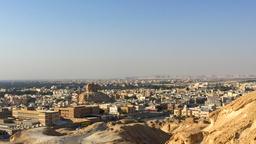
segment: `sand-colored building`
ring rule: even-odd
[[[124,106],[120,107],[121,112],[126,114],[135,113],[136,112],[136,108],[132,105],[126,105],[128,106]]]
[[[52,111],[36,110],[20,109],[13,109],[12,112],[13,117],[21,119],[35,119],[39,121],[42,125],[47,126],[52,126],[56,123],[57,123],[58,120],[60,120],[60,116],[58,112]]]
[[[94,115],[99,114],[100,108],[99,110],[99,106],[95,105],[82,105],[80,106],[69,107],[61,108],[55,108],[54,110],[55,112],[59,112],[60,116],[63,118],[68,119],[78,118],[82,118],[88,115]]]
[[[174,115],[177,116],[181,116],[182,114],[182,109],[178,108],[180,109],[175,109],[174,111]]]

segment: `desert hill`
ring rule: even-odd
[[[188,124],[182,123],[176,126],[176,128],[171,130],[170,132],[172,136],[171,137],[167,144],[201,144],[199,143],[206,144],[256,144],[256,92],[253,92],[242,96],[226,106],[214,112],[210,115],[211,124],[207,126],[199,124],[194,123]]]
[[[74,131],[73,133],[63,136],[50,136],[43,134],[43,129],[41,128],[24,131],[20,133],[15,134],[12,138],[11,144],[12,143],[38,144],[54,143],[55,144],[81,144],[79,143],[86,144],[163,144],[170,138],[169,134],[164,132],[159,129],[152,128],[143,123],[139,123],[134,121],[124,120],[120,120],[122,121],[107,123],[96,123],[78,131]]]
[[[222,143],[229,144],[227,143],[238,144],[255,144],[256,142],[256,92],[253,92],[241,97],[234,101],[230,104],[217,111],[212,113],[211,116],[211,125],[210,125],[205,129],[203,131],[205,135],[203,143],[214,144],[218,143]]]
[[[192,118],[188,118],[188,119],[181,121],[170,121],[166,120],[159,123],[160,122],[149,122],[148,124],[149,126],[158,128],[169,134],[171,137],[166,144],[193,144],[200,143],[203,139],[203,134],[202,130],[209,125],[203,121],[199,121]]]

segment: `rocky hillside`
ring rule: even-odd
[[[203,143],[212,144],[230,144],[255,144],[256,142],[256,92],[253,92],[239,98],[223,108],[222,109],[211,114],[211,124],[207,128],[203,130],[204,134],[205,134]]]
[[[203,138],[203,134],[202,130],[209,125],[202,122],[194,121],[191,119],[187,119],[187,120],[177,123],[173,122],[164,124],[161,128],[164,131],[170,134],[171,136],[170,140],[167,142],[165,143],[168,144],[196,144],[202,142]]]
[[[50,136],[43,134],[43,129],[41,128],[24,131],[13,136],[11,143],[41,144],[51,143],[60,144],[163,144],[170,138],[169,134],[164,132],[159,129],[152,128],[142,123],[138,123],[134,121],[123,120],[113,123],[97,123],[92,125],[88,127],[64,136]]]
[[[189,124],[182,123],[175,128],[170,131],[172,136],[171,137],[167,144],[226,144],[256,144],[256,92],[252,92],[241,97],[221,109],[214,112],[210,114],[211,124],[207,126],[200,124],[193,123]]]

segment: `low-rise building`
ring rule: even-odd
[[[136,109],[133,105],[126,105],[128,106],[124,106],[120,107],[121,112],[127,114],[135,113]]]
[[[12,111],[10,109],[6,108],[0,108],[0,119],[5,119],[12,116]]]
[[[115,115],[119,115],[118,106],[114,105],[112,106],[110,106],[109,109],[109,114]]]
[[[12,113],[13,115],[13,117],[24,120],[29,119],[34,119],[39,121],[42,125],[47,126],[53,126],[60,118],[59,113],[57,112],[52,111],[36,110],[20,109],[13,109]]]
[[[209,109],[205,108],[196,107],[192,108],[188,108],[184,107],[183,109],[178,108],[174,110],[174,116],[181,117],[181,116],[184,117],[192,117],[203,118],[207,118],[205,119],[209,118],[209,115],[211,111]]]
[[[182,109],[178,108],[179,109],[175,109],[174,112],[174,116],[177,116],[178,117],[182,115]]]
[[[83,118],[88,115],[94,115],[99,114],[100,110],[99,111],[99,106],[93,105],[83,105],[79,106],[70,107],[60,108],[55,108],[54,111],[59,112],[59,113],[61,117],[66,119],[79,118]]]

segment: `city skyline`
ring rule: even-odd
[[[136,76],[175,75],[225,75],[229,74],[240,75],[251,75],[256,74],[256,59],[254,55],[256,51],[255,43],[256,33],[256,11],[254,7],[256,2],[248,0],[226,1],[169,1],[165,0],[159,1],[116,1],[112,0],[108,1],[71,1],[34,1],[27,0],[23,1],[1,1],[0,10],[0,63],[1,69],[0,80],[29,79],[101,79],[131,77]]]

